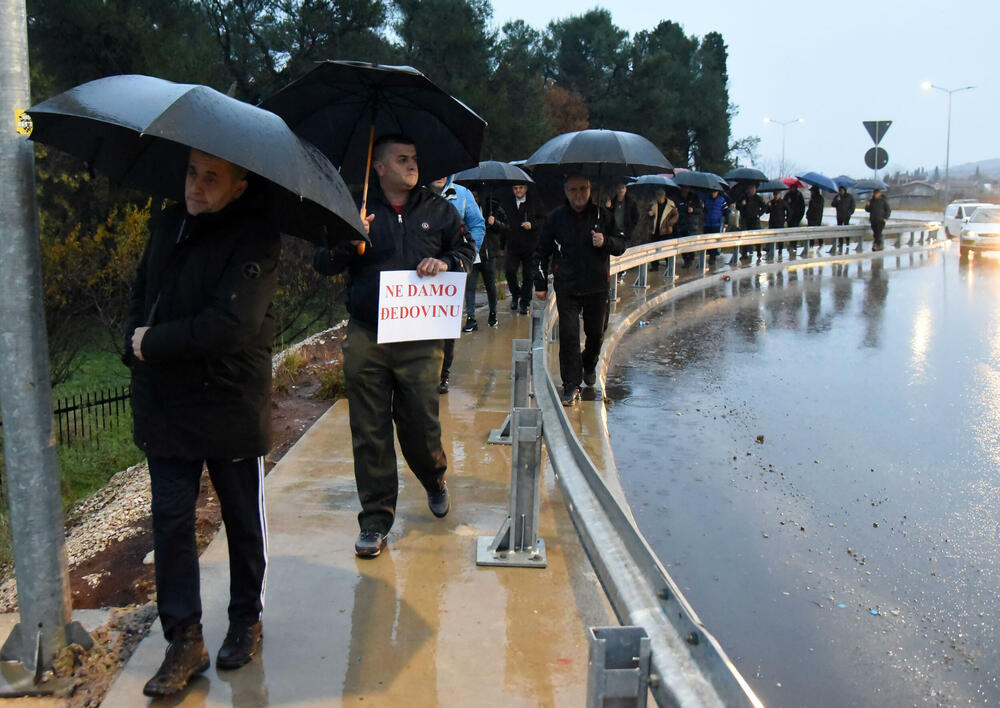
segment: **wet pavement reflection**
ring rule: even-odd
[[[954,247],[941,252],[791,267],[781,272],[733,276],[731,281],[676,301],[651,315],[619,344],[607,379],[608,421],[615,458],[638,524],[666,567],[764,702],[769,706],[946,705],[1000,702],[1000,565],[1000,266],[979,262],[964,268]]]

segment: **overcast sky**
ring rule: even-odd
[[[495,26],[517,18],[543,30],[551,20],[582,14],[593,7],[611,8],[613,23],[633,34],[669,19],[680,24],[688,35],[702,36],[711,31],[721,32],[729,51],[730,99],[740,110],[733,122],[734,137],[757,135],[762,139],[759,152],[764,165],[777,169],[781,155],[781,127],[762,123],[766,116],[780,121],[806,119],[786,128],[786,166],[836,175],[869,173],[862,159],[873,143],[861,123],[865,120],[893,120],[881,144],[889,155],[888,171],[945,165],[948,96],[941,91],[921,89],[924,80],[949,89],[972,85],[977,88],[952,95],[951,165],[1000,157],[1000,98],[996,76],[1000,65],[1000,0],[958,0],[948,3],[913,0],[809,2],[695,2],[618,0],[614,3],[559,0],[493,0]]]

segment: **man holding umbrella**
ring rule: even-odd
[[[418,189],[417,151],[411,139],[399,134],[380,137],[373,145],[373,167],[378,178],[366,220],[372,246],[360,255],[352,248],[317,249],[313,265],[319,272],[332,275],[348,268],[351,280],[346,301],[350,315],[347,338],[343,346],[345,383],[354,454],[354,468],[361,509],[358,516],[360,533],[354,548],[358,557],[371,558],[381,553],[394,520],[398,486],[392,423],[406,462],[427,492],[429,509],[438,519],[447,515],[451,505],[444,476],[448,462],[441,443],[438,385],[443,356],[441,340],[377,343],[378,288],[381,271],[414,270],[423,278],[447,271],[469,271],[475,254],[473,242],[467,237],[458,211],[446,200],[425,189]]]
[[[151,481],[157,606],[168,648],[162,666],[143,688],[146,696],[167,696],[183,689],[192,676],[209,668],[209,659],[202,637],[198,552],[195,536],[195,511],[203,465],[207,468],[219,499],[227,535],[230,560],[229,629],[217,657],[218,669],[236,669],[249,661],[260,645],[266,551],[266,530],[263,505],[263,455],[269,450],[271,355],[274,325],[270,309],[280,249],[279,234],[245,170],[225,160],[191,149],[183,203],[168,207],[152,230],[139,270],[126,332],[126,361],[131,368],[135,442],[147,455]]]
[[[610,255],[621,255],[626,249],[626,237],[615,225],[613,217],[607,210],[592,203],[590,197],[591,182],[583,175],[571,175],[564,180],[564,190],[568,201],[550,213],[543,228],[535,256],[535,296],[544,301],[548,294],[548,272],[554,272],[553,288],[557,297],[560,371],[563,387],[561,401],[564,406],[571,406],[578,400],[581,382],[593,387],[596,380],[596,366],[608,318],[608,296],[610,281]],[[580,321],[581,313],[586,340],[582,354],[580,346]]]

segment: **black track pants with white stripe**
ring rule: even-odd
[[[203,462],[207,467],[220,504],[229,550],[230,587],[229,620],[232,624],[248,626],[259,620],[263,607],[266,561],[266,525],[263,491],[263,457],[235,460],[210,459],[203,461],[182,460],[174,458],[148,458],[151,480],[156,582],[158,610],[164,633],[168,641],[186,626],[201,622],[201,609],[198,554],[195,533],[195,514]]]

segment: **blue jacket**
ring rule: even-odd
[[[710,195],[706,194],[702,199],[704,206],[704,223],[706,232],[713,232],[719,229],[723,223],[729,200],[721,192],[713,199]]]
[[[441,196],[449,201],[459,212],[475,244],[477,254],[481,248],[485,234],[485,220],[479,207],[471,191],[465,187],[454,183],[450,176],[441,192]]]

